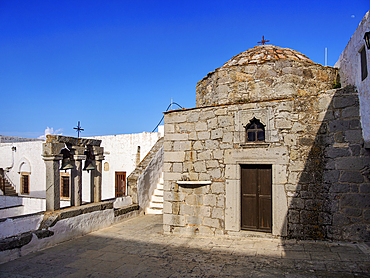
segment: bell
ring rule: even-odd
[[[95,167],[93,161],[94,160],[86,159],[85,163],[85,167],[83,169],[84,171],[95,170]]]
[[[58,170],[67,170],[72,169],[74,168],[70,160],[70,158],[63,158],[62,160],[62,164],[60,169]]]

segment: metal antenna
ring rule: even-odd
[[[84,131],[84,129],[82,129],[80,125],[80,121],[78,121],[78,123],[77,127],[72,128],[77,130],[76,131],[78,132],[78,137],[79,139],[80,131]]]

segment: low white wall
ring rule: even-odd
[[[88,213],[83,213],[76,216],[59,220],[56,224],[47,230],[53,232],[52,235],[42,238],[37,238],[34,232],[36,230],[40,231],[40,225],[44,217],[44,213],[37,214],[13,218],[9,218],[4,221],[0,222],[1,227],[0,232],[0,239],[9,240],[7,238],[29,232],[27,235],[31,235],[31,241],[19,248],[10,249],[0,252],[0,264],[26,255],[29,253],[44,249],[68,240],[82,236],[94,231],[111,226],[112,225],[125,219],[137,216],[139,212],[138,210],[129,210],[129,212],[116,216],[113,208],[103,210],[99,210]],[[56,217],[57,215],[52,214],[51,217]]]
[[[137,181],[138,203],[141,209],[144,211],[149,207],[150,200],[156,187],[163,170],[163,146],[156,154],[151,161],[147,167],[142,173],[139,177]]]
[[[365,142],[370,142],[370,50],[366,48],[364,38],[365,32],[370,31],[370,12],[369,10],[363,18],[355,32],[352,36],[346,47],[340,56],[335,66],[339,68],[342,87],[349,85],[355,85],[359,93],[361,120],[363,130],[363,134]],[[360,52],[364,46],[365,47],[367,62],[368,75],[362,82],[361,77],[361,65]]]
[[[39,212],[42,212],[46,210],[46,199],[41,198],[37,198],[18,196],[19,197],[13,196],[0,196],[0,219],[9,217],[13,217],[23,215],[31,214]],[[70,200],[61,200],[60,203],[61,208],[70,206]]]
[[[38,214],[29,215],[13,218],[8,218],[4,221],[0,222],[1,229],[0,230],[0,239],[6,238],[15,235],[27,232],[32,230],[36,230],[39,226],[44,216],[43,212]]]

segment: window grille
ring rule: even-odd
[[[264,142],[265,140],[265,130],[264,126],[258,119],[254,118],[250,121],[250,123],[245,127],[246,129],[246,142]]]

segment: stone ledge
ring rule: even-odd
[[[243,143],[239,145],[243,148],[267,148],[271,145],[268,143]]]
[[[208,185],[212,183],[212,181],[178,181],[176,182],[179,186],[186,187],[198,187]]]
[[[138,204],[134,204],[132,205],[131,205],[121,208],[114,209],[114,217],[120,216],[121,215],[126,214],[130,212],[135,210],[139,210],[139,206]]]

